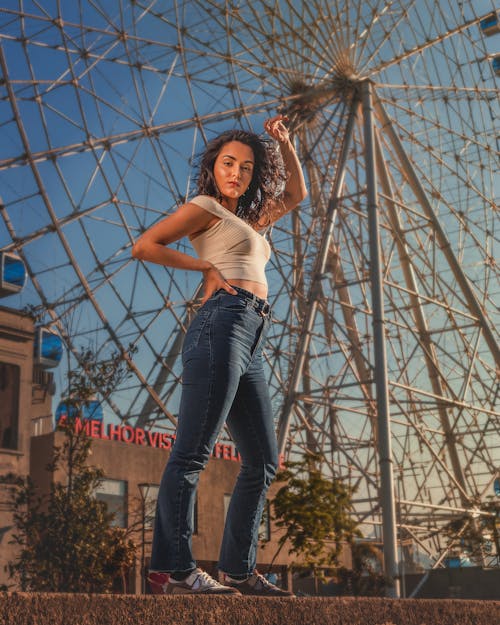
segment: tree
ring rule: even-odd
[[[83,406],[99,391],[107,394],[128,374],[121,354],[116,353],[104,361],[98,361],[89,350],[80,355],[81,370],[69,372],[69,395],[65,401],[68,406],[68,417],[57,426],[64,435],[62,444],[54,447],[52,459],[47,468],[55,477],[62,472],[64,479],[60,481],[53,480],[48,496],[40,496],[30,478],[16,478],[10,489],[15,530],[13,542],[19,546],[18,557],[8,565],[10,577],[17,578],[22,590],[65,592],[106,592],[111,590],[117,579],[124,580],[125,574],[135,561],[135,546],[123,529],[112,526],[113,515],[108,512],[106,504],[96,499],[95,492],[103,477],[103,471],[88,464],[92,441],[83,431],[75,432],[74,419],[81,414]]]
[[[383,558],[381,550],[375,545],[369,542],[363,540],[351,543],[352,564],[352,568],[341,567],[337,572],[339,594],[343,595],[366,596],[384,596],[387,585],[391,581],[386,578],[383,572]]]
[[[284,484],[278,491],[272,502],[273,516],[276,526],[284,531],[278,542],[278,548],[271,565],[284,546],[289,544],[289,554],[295,554],[298,558],[293,568],[314,573],[314,577],[322,577],[322,570],[336,565],[343,543],[349,543],[360,534],[350,513],[352,509],[351,498],[353,492],[338,479],[328,479],[321,474],[321,455],[308,453],[300,461],[287,463],[286,469],[278,473],[276,480]]]
[[[500,502],[497,497],[487,496],[485,500],[476,504],[484,514],[476,516],[470,513],[458,516],[443,527],[443,532],[448,538],[449,542],[448,546],[450,550],[455,548],[472,562],[478,565],[484,565],[486,560],[489,566],[500,567]]]

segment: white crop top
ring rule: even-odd
[[[226,280],[235,279],[240,279],[252,281],[267,285],[265,267],[271,255],[271,249],[268,241],[248,224],[209,196],[199,195],[189,201],[220,218],[218,222],[191,240],[191,243],[199,258],[211,262],[222,274]]]

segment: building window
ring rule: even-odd
[[[20,390],[20,367],[9,363],[1,363],[0,364],[0,447],[6,449],[18,449],[19,400]]]
[[[159,485],[149,484],[140,484],[139,487],[141,492],[141,496],[143,504],[143,521],[145,530],[152,530],[154,526],[155,515],[156,511],[156,505],[159,489]]]
[[[95,494],[97,500],[105,502],[108,508],[108,511],[114,515],[111,525],[124,528],[127,528],[127,482],[121,480],[103,479],[96,489]]]
[[[270,530],[270,501],[266,500],[261,521],[259,528],[259,540],[265,541],[270,540],[271,531]],[[225,522],[227,515],[231,498],[231,494],[226,493],[224,496],[224,522]]]

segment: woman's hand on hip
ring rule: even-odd
[[[237,291],[225,280],[220,271],[213,265],[203,271],[204,281],[204,295],[201,301],[202,306],[218,289],[223,289],[233,295],[237,295]]]

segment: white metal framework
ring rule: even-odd
[[[480,22],[497,8],[494,1],[418,0],[201,1],[184,0],[9,1],[0,8],[0,94],[1,250],[20,253],[29,269],[30,286],[10,300],[18,305],[36,303],[74,350],[89,342],[103,354],[118,348],[129,361],[132,377],[107,400],[108,412],[135,425],[173,430],[180,385],[179,348],[195,302],[199,276],[132,261],[129,249],[139,234],[193,193],[192,164],[208,138],[229,127],[240,126],[261,132],[263,120],[278,109],[286,111],[307,175],[310,195],[300,208],[276,224],[271,234],[273,256],[268,274],[275,321],[266,354],[281,447],[288,456],[309,448],[324,454],[325,470],[355,486],[355,513],[367,535],[381,538],[381,493],[405,545],[409,541],[437,567],[451,549],[440,528],[456,518],[480,517],[500,467],[498,269],[498,149],[499,89],[491,60],[500,49],[499,35],[483,32]],[[178,249],[191,250],[184,239]]]

